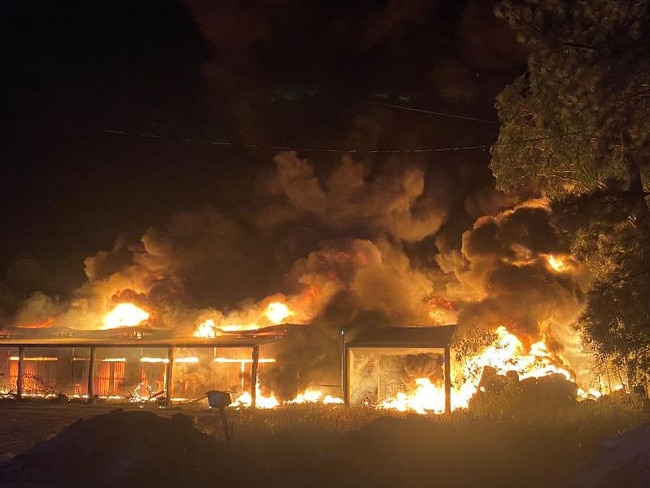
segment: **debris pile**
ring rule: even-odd
[[[66,488],[83,487],[132,487],[153,486],[160,488],[185,486],[200,487],[214,485],[216,479],[227,480],[235,473],[228,473],[228,452],[223,443],[197,430],[190,417],[178,413],[168,419],[146,411],[125,411],[118,409],[105,414],[77,421],[63,430],[56,436],[11,459],[0,465],[0,486],[7,488],[30,487]]]

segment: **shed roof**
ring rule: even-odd
[[[252,347],[272,342],[278,338],[271,337],[219,337],[210,339],[194,338],[168,339],[93,339],[71,338],[36,339],[32,338],[18,339],[0,339],[0,347],[37,347],[41,348],[58,347],[71,347],[80,348],[87,347],[112,348],[215,348]]]
[[[357,337],[351,341],[346,343],[346,347],[406,348],[444,348],[450,346],[452,337],[457,328],[457,325],[444,325],[442,326],[420,326],[398,327],[388,327],[373,331],[373,335],[361,336]]]
[[[107,330],[42,329],[13,329],[0,338],[0,347],[92,347],[105,348],[124,347],[153,348],[202,348],[217,347],[221,348],[252,347],[261,345],[281,339],[286,336],[293,324],[285,324],[257,330],[224,333],[213,338],[182,337],[173,337],[171,330],[158,330],[129,327]]]

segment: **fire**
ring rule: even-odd
[[[102,329],[112,329],[120,327],[131,327],[136,326],[148,319],[150,314],[131,303],[120,303],[113,310],[104,317]]]
[[[215,324],[214,320],[208,319],[200,323],[194,333],[194,337],[207,338],[213,338],[218,335]]]
[[[501,376],[510,371],[515,371],[520,379],[538,378],[557,373],[562,374],[570,381],[574,380],[574,374],[564,367],[561,360],[550,353],[543,339],[532,344],[527,350],[521,341],[503,326],[499,326],[494,332],[495,340],[480,353],[466,360],[463,372],[463,381],[455,386],[451,392],[451,409],[467,408],[471,398],[478,390],[482,372],[485,367],[491,367]],[[440,383],[434,383],[428,378],[415,379],[416,387],[412,392],[398,392],[395,397],[384,400],[379,404],[378,408],[425,413],[430,412],[443,413],[445,403],[444,386]]]
[[[266,409],[276,408],[276,407],[280,406],[280,402],[272,394],[268,396],[262,395],[259,388],[259,383],[256,387],[256,407]],[[250,392],[247,391],[241,395],[233,401],[232,406],[237,406],[250,407],[252,404],[252,398]]]
[[[53,317],[49,317],[46,319],[41,321],[28,324],[19,326],[22,328],[38,329],[43,328],[48,328],[52,326],[54,322],[54,318]]]
[[[285,303],[277,302],[271,302],[267,307],[265,313],[266,317],[274,324],[279,324],[283,322],[286,318],[294,314]]]
[[[455,381],[450,400],[452,409],[467,408],[472,397],[477,393],[484,368],[491,367],[501,376],[510,371],[516,372],[520,380],[531,378],[537,378],[556,373],[562,374],[569,380],[574,381],[574,374],[565,367],[562,361],[549,350],[543,338],[526,347],[518,337],[508,331],[505,326],[499,326],[493,331],[494,341],[477,354],[464,360],[462,367],[462,381]],[[430,378],[416,378],[415,387],[411,392],[398,392],[394,397],[383,400],[376,407],[382,409],[390,409],[420,413],[441,413],[445,411],[445,390],[441,380],[434,381]],[[293,400],[282,403],[272,394],[263,395],[257,384],[256,403],[257,408],[274,408],[284,404],[300,404],[311,403],[334,404],[343,403],[342,399],[327,395],[317,389],[308,389],[302,392]],[[197,334],[217,334],[223,327],[217,328],[212,320],[207,320],[198,327]],[[250,392],[245,392],[233,401],[232,406],[241,407],[249,407],[252,403]],[[244,359],[214,358],[214,362],[236,362],[244,364],[253,360]],[[260,359],[260,363],[275,362],[275,358]],[[214,337],[214,335],[204,335],[201,337]],[[288,309],[279,308],[285,313]]]
[[[547,260],[549,265],[553,270],[557,272],[561,272],[565,271],[569,268],[568,267],[564,260],[553,255],[549,255]]]
[[[296,312],[289,307],[289,305],[281,301],[271,301],[265,308],[261,309],[261,307],[221,320],[222,323],[218,324],[211,317],[198,324],[194,333],[194,337],[209,338],[213,338],[218,336],[225,332],[240,332],[244,331],[255,330],[272,325],[278,325],[285,321],[288,317],[295,316]],[[248,322],[243,322],[242,317],[248,318]]]
[[[329,394],[325,395],[322,391],[314,389],[308,389],[303,392],[298,394],[295,399],[284,402],[284,404],[312,404],[316,403],[323,404],[344,404],[343,399],[333,396]],[[259,383],[256,386],[256,408],[269,409],[278,407],[283,404],[272,393],[268,395],[263,395],[260,390]],[[235,407],[249,407],[253,404],[250,392],[246,391],[234,400],[231,405]]]
[[[427,314],[432,323],[439,325],[441,325],[454,322],[456,318],[456,311],[453,302],[439,297],[432,297],[427,302]]]
[[[329,395],[330,394],[324,396],[323,392],[319,390],[308,389],[303,392],[297,395],[295,399],[287,402],[293,404],[316,403],[329,404],[344,404],[343,399]]]
[[[396,397],[384,401],[377,406],[382,409],[394,409],[402,412],[407,411],[413,411],[417,413],[422,414],[429,412],[440,413],[444,412],[445,404],[445,398],[444,387],[441,385],[434,385],[429,378],[418,378],[416,381],[416,387],[414,391],[410,393],[399,392]]]
[[[493,343],[476,356],[468,359],[465,365],[465,372],[466,380],[460,388],[452,392],[452,408],[464,408],[468,406],[470,398],[476,393],[483,369],[487,367],[494,368],[497,374],[504,375],[510,371],[516,372],[521,380],[529,378],[539,378],[556,373],[562,374],[569,380],[574,381],[573,373],[565,368],[561,360],[550,353],[543,339],[532,344],[527,350],[519,339],[508,331],[505,326],[499,326],[494,332],[496,337]]]

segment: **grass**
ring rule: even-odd
[[[472,411],[460,411],[447,415],[420,416],[368,409],[326,405],[294,405],[273,410],[226,410],[233,441],[232,447],[214,453],[214,462],[218,464],[221,480],[215,484],[232,487],[262,486],[272,488],[309,487],[439,487],[443,488],[496,487],[561,487],[597,450],[600,441],[638,426],[650,420],[643,404],[637,397],[621,396],[595,402],[548,407],[514,407],[504,404],[483,406]],[[0,403],[0,434],[13,451],[27,449],[35,442],[49,437],[78,418],[100,414],[114,407],[29,404]],[[163,416],[181,413],[190,416],[198,429],[220,439],[223,435],[218,413],[202,407],[155,411]]]
[[[234,438],[233,450],[240,465],[247,466],[242,474],[241,487],[272,482],[272,486],[304,486],[306,476],[310,486],[443,487],[541,487],[560,486],[578,470],[583,462],[595,454],[602,439],[625,432],[649,420],[641,402],[622,397],[614,400],[577,404],[550,409],[525,409],[472,412],[462,411],[440,416],[420,416],[365,409],[324,406],[297,406],[273,411],[231,412],[229,418]],[[217,435],[221,435],[215,421],[209,426],[199,426]]]

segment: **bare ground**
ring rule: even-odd
[[[140,409],[139,405],[133,404],[112,405],[108,404],[92,405],[68,403],[62,404],[49,401],[37,400],[33,401],[27,400],[19,402],[14,400],[1,400],[0,405],[0,457],[0,462],[4,462],[12,457],[25,451],[37,444],[54,436],[67,426],[82,418],[87,418],[106,413],[115,408],[123,408],[127,410],[136,410]],[[158,412],[164,415],[172,412],[162,411]],[[150,410],[155,410],[150,406]]]

